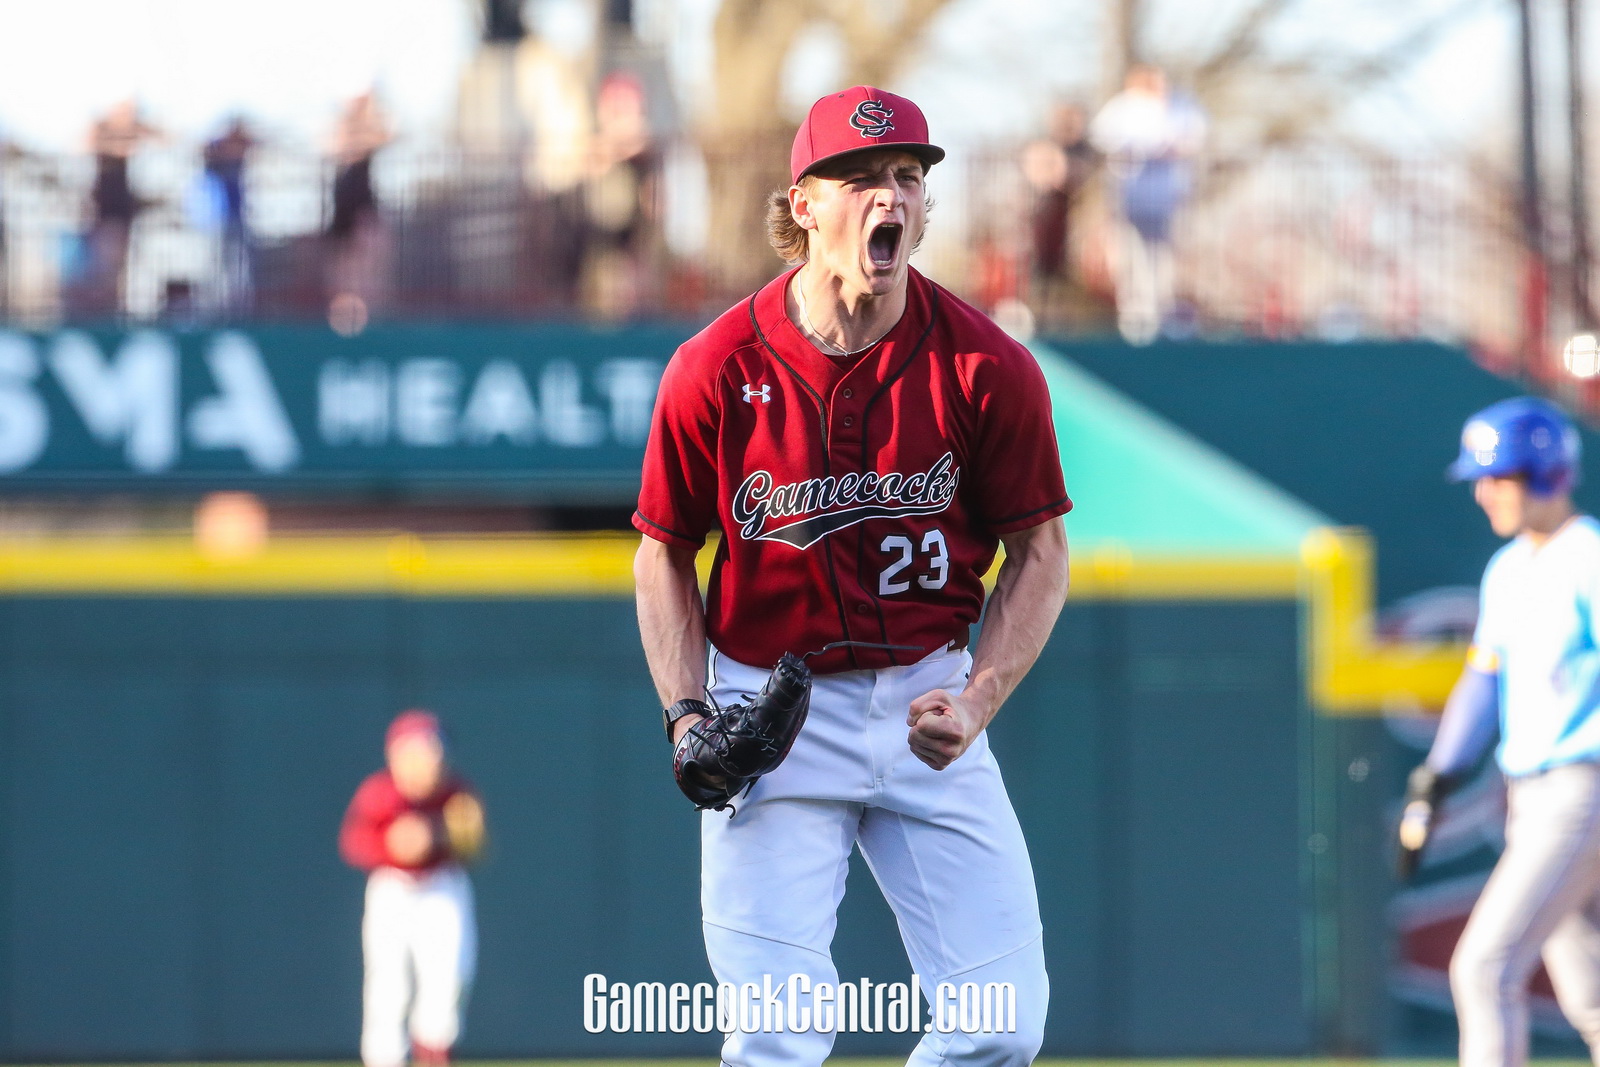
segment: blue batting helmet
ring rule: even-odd
[[[1470,481],[1482,477],[1525,476],[1530,490],[1543,496],[1568,491],[1579,481],[1581,449],[1577,428],[1558,407],[1539,398],[1519,397],[1498,402],[1470,417],[1462,430],[1460,455],[1446,472],[1455,481]]]

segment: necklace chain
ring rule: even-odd
[[[795,280],[795,292],[803,324],[811,337],[831,350],[829,354],[839,357],[851,357],[866,351],[881,341],[893,327],[887,330],[866,344],[854,350],[846,350],[841,346],[834,343],[819,332],[809,319],[802,283],[797,276]]]

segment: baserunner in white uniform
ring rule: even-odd
[[[1600,522],[1576,513],[1570,494],[1579,476],[1579,442],[1575,428],[1559,409],[1541,400],[1518,398],[1495,404],[1467,421],[1453,477],[1474,482],[1475,497],[1497,534],[1513,538],[1494,555],[1483,577],[1479,619],[1467,667],[1450,698],[1434,746],[1413,779],[1401,844],[1420,845],[1416,819],[1478,760],[1498,733],[1497,761],[1509,780],[1506,847],[1468,921],[1452,960],[1450,977],[1460,1028],[1460,1058],[1464,1067],[1523,1065],[1529,1046],[1528,981],[1542,955],[1562,1009],[1600,1062],[1600,713],[1600,619]]]

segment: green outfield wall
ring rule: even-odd
[[[1157,343],[1144,348],[1060,338],[1049,346],[1148,411],[1172,423],[1335,522],[1370,529],[1378,541],[1377,581],[1380,604],[1436,585],[1476,584],[1490,555],[1499,545],[1465,487],[1446,482],[1443,470],[1455,458],[1461,427],[1471,413],[1523,390],[1478,366],[1458,347],[1425,342],[1287,343]],[[1585,430],[1583,437],[1592,470],[1576,499],[1590,512],[1600,508],[1600,479],[1592,465],[1600,451],[1600,435]]]
[[[379,765],[382,728],[397,708],[424,703],[446,718],[458,762],[485,794],[493,842],[478,877],[482,968],[463,1056],[713,1055],[715,1040],[700,1035],[587,1035],[580,1026],[581,978],[592,971],[631,981],[707,978],[697,921],[697,821],[672,785],[629,600],[618,598],[11,596],[0,600],[0,1058],[20,1060],[353,1058],[359,1027],[361,877],[339,863],[334,840],[342,809],[361,777]],[[1174,602],[1097,599],[1069,607],[1045,655],[998,721],[992,737],[1034,851],[1054,990],[1046,1051],[1069,1055],[1298,1054],[1318,1048],[1316,943],[1306,920],[1312,897],[1302,786],[1311,719],[1303,704],[1294,601]],[[886,907],[862,869],[854,869],[835,947],[842,975],[904,980],[908,969]],[[906,1047],[903,1036],[841,1038],[840,1050],[891,1054]]]

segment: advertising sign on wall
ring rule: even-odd
[[[606,331],[577,327],[460,326],[375,328],[351,339],[303,326],[245,330],[26,333],[0,330],[0,489],[96,487],[134,488],[436,486],[507,487],[545,498],[621,498],[635,486],[660,374],[687,331],[658,327]]]

